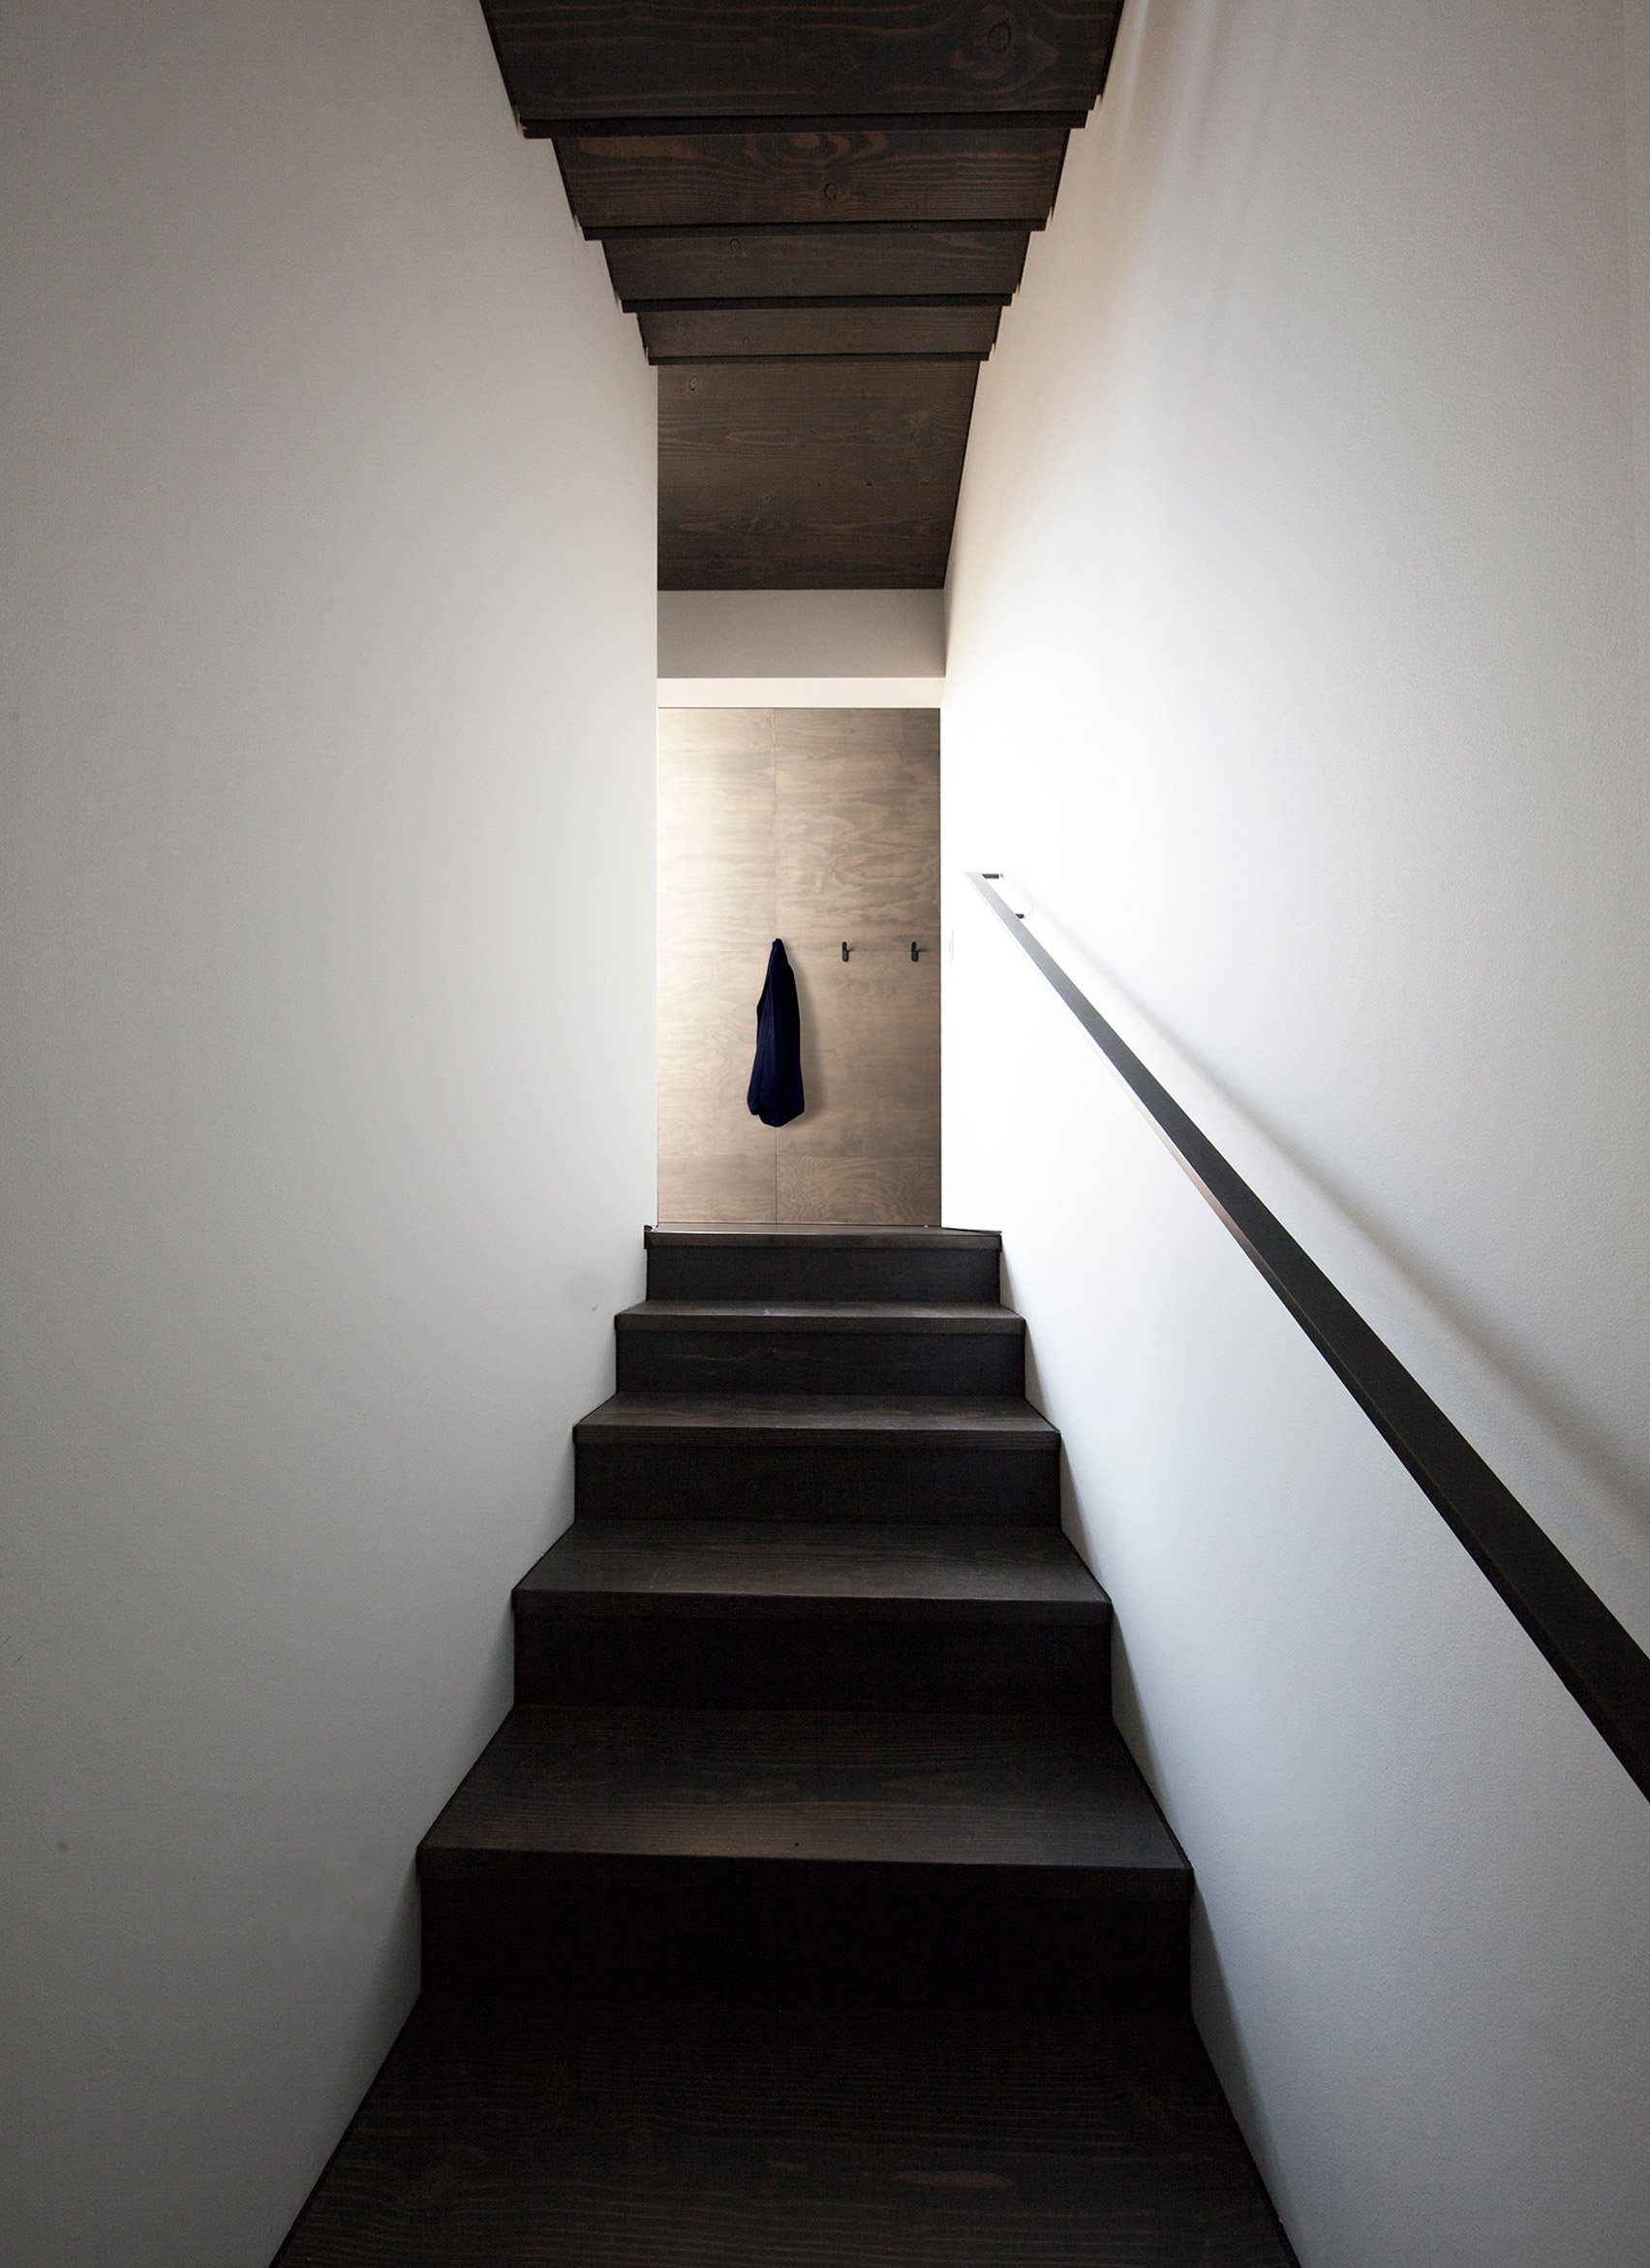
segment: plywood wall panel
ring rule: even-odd
[[[912,964],[907,940],[854,947],[848,964],[841,963],[840,944],[788,943],[805,1007],[804,1062],[811,1108],[790,1130],[788,1148],[813,1154],[867,1155],[938,1149],[939,975],[935,954]]]
[[[936,711],[783,711],[775,712],[776,824],[776,913],[783,935],[813,939],[832,931],[854,946],[854,931],[903,938],[932,944],[939,919],[938,815],[938,717]]]
[[[765,950],[775,933],[776,904],[774,765],[774,711],[747,709],[687,709],[660,712],[658,796],[658,904],[661,979],[667,979],[675,956],[688,944],[732,947],[759,937]]]
[[[780,1154],[778,1166],[779,1221],[792,1225],[857,1224],[879,1225],[936,1225],[939,1220],[939,1164],[937,1152],[911,1157],[824,1158],[797,1153]]]
[[[664,1220],[931,1223],[939,1217],[938,731],[933,711],[665,711],[660,721],[659,1217]],[[803,1016],[806,1114],[777,1133],[749,1116],[745,1099],[767,954],[774,935],[783,937],[796,974]]]
[[[772,1219],[776,1201],[774,1132],[749,1114],[745,1099],[753,1048],[754,1009],[775,927],[773,713],[764,709],[662,711],[659,731],[658,1069],[659,1211],[661,1219],[735,1221]]]
[[[774,1187],[774,1159],[770,1151],[768,1177],[765,1184],[745,1160],[711,1156],[661,1162],[659,1180],[659,1213],[662,1221],[740,1225],[777,1220]]]

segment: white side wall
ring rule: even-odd
[[[1329,1203],[1494,1373],[1614,1522],[1591,1555],[1635,1609],[1650,1544],[1650,828],[1643,702],[1650,380],[1649,12],[1604,1],[1417,0],[1294,9],[1132,0],[1106,104],[1072,148],[1056,211],[982,381],[953,560],[944,732],[947,918],[946,1218],[1002,1224],[1046,1405],[1067,1434],[1071,1521],[1119,1609],[1119,1708],[1200,1876],[1199,2012],[1306,2268],[1632,2268],[1650,2226],[1650,1808],[1147,1130],[1064,1011],[961,879],[970,866],[1008,870]]]
[[[636,1295],[653,1189],[654,387],[633,330],[569,219],[550,149],[517,138],[475,0],[66,1],[4,12],[0,370],[6,554],[0,622],[3,1358],[0,1668],[3,2254],[18,2268],[263,2268],[395,2031],[415,1986],[412,1847],[507,1703],[507,1591],[569,1512],[571,1420],[610,1389],[611,1310]]]
[[[944,595],[926,591],[661,592],[658,600],[660,707],[931,707],[938,704],[944,678]]]

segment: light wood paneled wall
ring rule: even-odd
[[[668,1220],[932,1224],[939,1217],[938,714],[933,711],[690,710],[659,714],[659,1219]],[[774,935],[783,938],[800,989],[807,1112],[789,1127],[770,1130],[749,1113],[745,1099],[767,954]]]

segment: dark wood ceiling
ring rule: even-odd
[[[1020,278],[1028,237],[1052,209],[1070,128],[1082,123],[1104,84],[1123,0],[655,0],[651,6],[586,0],[482,0],[510,99],[525,135],[553,138],[575,217],[604,247],[615,286],[660,372],[659,588],[934,588],[943,584],[977,374]]]

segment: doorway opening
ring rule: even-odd
[[[658,1134],[660,1222],[933,1226],[940,1218],[939,719],[937,709],[693,708],[659,711]],[[774,939],[782,941],[798,986],[805,1110],[776,1129],[748,1109],[759,997]]]

